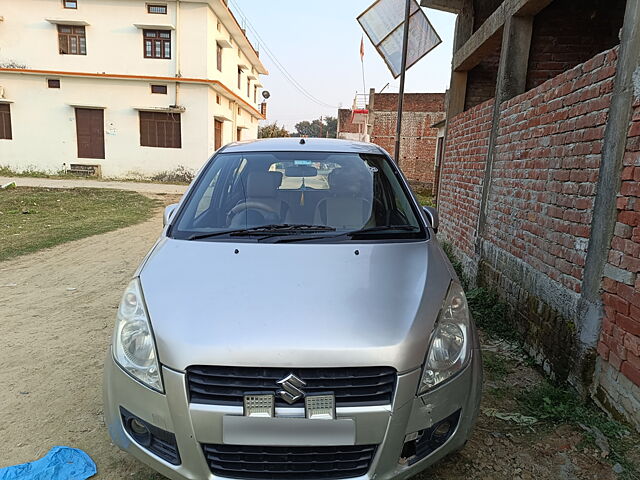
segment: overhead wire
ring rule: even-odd
[[[309,100],[321,106],[328,108],[337,109],[338,107],[330,104],[319,99],[312,94],[301,85],[277,58],[248,19],[246,15],[235,0],[230,0],[230,2],[237,11],[240,14],[245,25],[254,35],[262,48],[285,78],[302,94]]]

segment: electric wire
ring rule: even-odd
[[[330,104],[319,99],[313,95],[307,90],[293,77],[270,49],[239,6],[236,1],[230,0],[231,5],[239,12],[245,25],[251,31],[258,41],[262,48],[278,69],[289,82],[302,94],[311,101],[321,106],[328,108],[337,109],[338,107]]]

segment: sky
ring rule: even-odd
[[[356,19],[374,0],[326,0],[314,2],[302,2],[298,0],[229,0],[229,4],[241,25],[246,28],[248,37],[259,51],[261,59],[270,74],[261,78],[265,89],[270,92],[267,123],[277,122],[291,131],[297,122],[327,116],[337,116],[337,107],[350,108],[356,93],[363,93],[362,69],[360,59],[360,44],[363,32]],[[429,9],[423,9],[443,42],[407,72],[405,92],[444,92],[449,86],[455,19],[455,15]],[[366,89],[375,88],[377,92],[390,83],[385,92],[398,92],[399,79],[395,80],[382,59],[366,36],[364,61]],[[297,89],[279,69],[269,54],[274,57],[296,82],[321,103],[311,100]]]

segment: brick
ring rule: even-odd
[[[614,351],[610,351],[608,360],[610,364],[615,370],[620,371],[622,360],[616,355]]]
[[[606,263],[604,270],[604,275],[608,278],[620,283],[628,285],[633,285],[634,279],[634,274],[631,272],[623,268],[620,268],[609,263]]]
[[[637,321],[625,315],[617,314],[615,318],[616,320],[616,325],[617,325],[626,332],[631,334],[635,336],[640,336],[640,321]]]
[[[621,367],[620,371],[632,382],[636,385],[640,387],[640,369],[636,368],[629,362],[625,362]]]
[[[634,355],[640,357],[640,337],[630,333],[626,333],[624,340],[624,346]]]
[[[608,360],[609,356],[610,349],[609,348],[605,343],[601,342],[599,342],[597,348],[597,352],[604,360]]]

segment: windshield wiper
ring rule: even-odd
[[[392,231],[407,231],[416,232],[420,231],[419,227],[408,225],[387,225],[385,226],[380,226],[372,227],[341,233],[334,235],[328,235],[303,237],[287,238],[278,241],[277,243],[289,243],[322,239],[330,239],[351,238],[372,233]]]
[[[199,234],[195,234],[187,238],[187,240],[195,240],[211,238],[224,235],[235,236],[267,235],[271,236],[275,235],[303,232],[321,232],[336,231],[334,227],[320,225],[298,224],[273,224],[249,228],[230,230]]]

